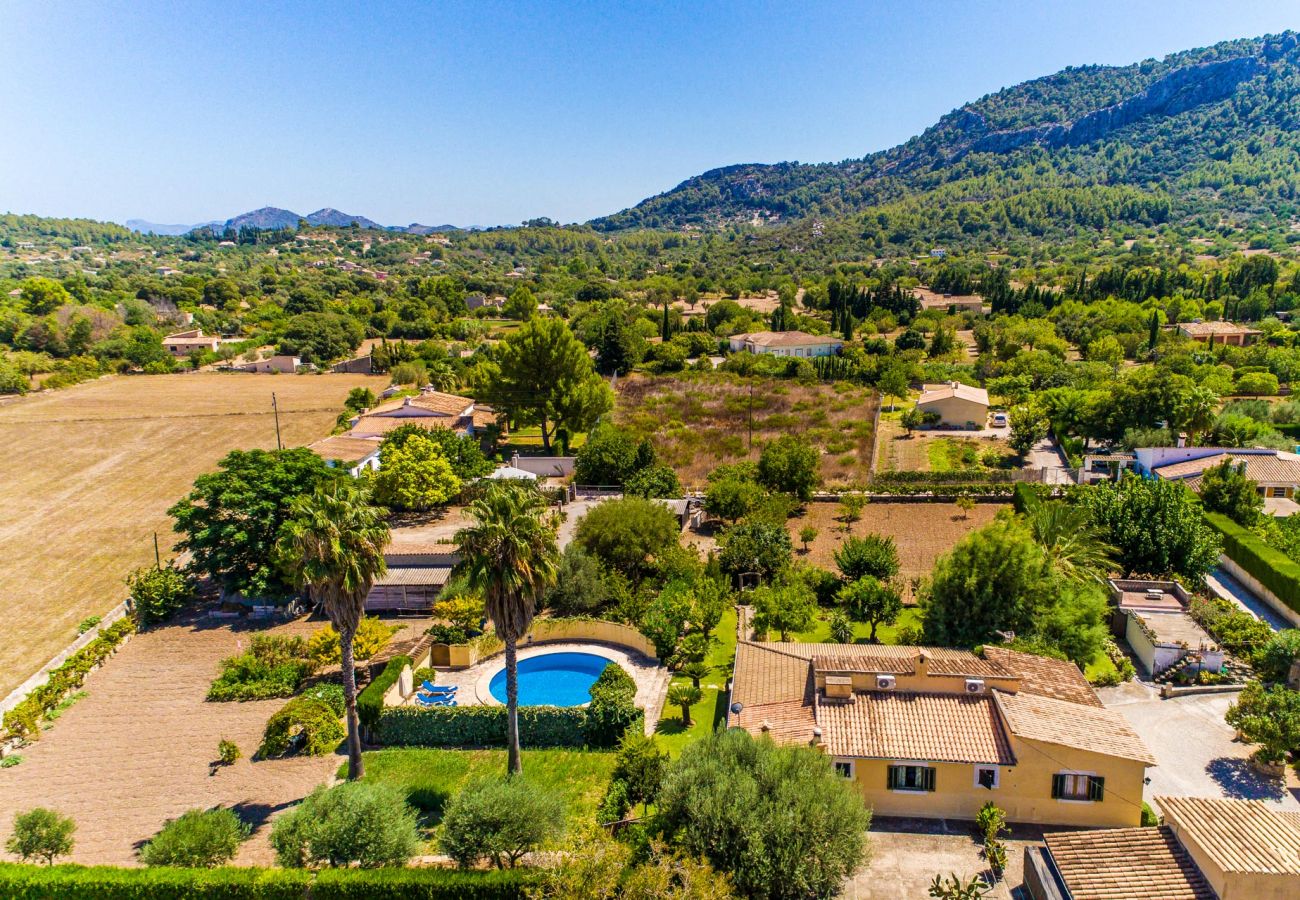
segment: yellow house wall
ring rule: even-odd
[[[1211,859],[1197,840],[1188,834],[1174,817],[1166,816],[1165,822],[1172,830],[1179,841],[1189,853],[1200,870],[1216,893],[1220,900],[1293,900],[1297,895],[1300,878],[1294,875],[1236,872],[1227,872]]]
[[[949,693],[965,695],[968,676],[953,676],[929,674],[919,669],[916,673],[894,675],[896,686],[894,690],[904,692]],[[855,692],[871,691],[877,692],[877,674],[855,672],[850,674]],[[1014,693],[1019,689],[1020,682],[1019,678],[1005,678],[983,677],[986,692],[995,688]],[[825,673],[817,673],[816,684],[819,689],[824,688]]]
[[[938,413],[941,417],[941,423],[957,427],[963,427],[969,422],[973,422],[982,428],[987,420],[988,410],[987,406],[976,402],[957,397],[953,397],[928,402],[922,407],[922,411]]]
[[[856,759],[854,777],[864,798],[877,815],[973,819],[982,805],[990,800],[1005,811],[1010,821],[1033,824],[1108,827],[1140,826],[1145,767],[1140,763],[1076,749],[1012,738],[1016,765],[1000,767],[999,786],[991,791],[975,784],[975,765],[963,763],[928,763],[923,760],[898,760]],[[1105,795],[1102,801],[1062,801],[1051,797],[1052,775],[1066,771],[1086,773],[1105,777]],[[888,766],[897,763],[929,764],[936,770],[935,792],[893,792],[886,787]]]

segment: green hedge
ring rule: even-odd
[[[382,673],[376,678],[358,695],[357,702],[359,723],[365,728],[372,729],[378,725],[384,709],[384,695],[397,681],[403,668],[410,665],[414,670],[413,661],[409,656],[399,655],[390,659]]]
[[[1010,483],[1015,479],[1017,470],[1003,469],[980,470],[976,469],[959,469],[945,472],[902,470],[877,472],[870,477],[871,486],[918,483],[941,484],[959,483],[966,484]]]
[[[85,867],[73,865],[43,866],[0,863],[0,896],[13,900],[184,900],[195,897],[216,900],[355,900],[362,898],[409,898],[413,900],[513,900],[524,896],[525,888],[535,880],[536,874],[527,870],[472,872],[443,869],[328,869],[315,874],[303,870],[235,867],[214,869]]]
[[[1015,483],[1013,491],[1013,506],[1016,512],[1025,514],[1039,506],[1042,501],[1041,490],[1038,486],[1025,482]]]
[[[1285,436],[1296,440],[1300,440],[1300,423],[1274,423],[1271,427]]]
[[[1222,536],[1225,554],[1267,588],[1293,610],[1300,612],[1300,565],[1281,552],[1268,545],[1254,533],[1238,524],[1224,514],[1205,511],[1204,516],[1205,522]]]
[[[506,708],[502,706],[478,706],[425,708],[402,706],[383,708],[375,735],[377,743],[387,746],[458,747],[503,747],[506,740]],[[518,713],[521,745],[531,748],[558,747],[583,747],[585,743],[586,710],[580,707],[520,707]]]

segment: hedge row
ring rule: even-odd
[[[919,482],[935,484],[966,483],[1011,483],[1016,477],[1016,470],[1005,469],[981,470],[965,470],[959,469],[944,472],[904,470],[879,472],[872,475],[870,482],[873,486],[878,485],[908,484]]]
[[[1291,609],[1300,612],[1300,565],[1281,552],[1268,545],[1254,533],[1238,524],[1224,514],[1205,511],[1203,515],[1206,522],[1222,536],[1225,554],[1267,588]]]
[[[478,706],[425,708],[402,706],[382,709],[375,735],[377,743],[388,746],[454,747],[502,747],[506,741],[506,708],[502,706]],[[583,747],[586,743],[586,710],[580,707],[519,707],[518,714],[521,744],[531,748],[552,747]]]
[[[1300,440],[1300,423],[1274,423],[1271,427],[1287,437],[1294,439]]]
[[[1016,483],[1013,489],[1013,506],[1016,512],[1025,514],[1037,508],[1042,503],[1042,487],[1025,482]]]
[[[140,868],[85,867],[73,865],[43,866],[0,863],[0,896],[14,900],[155,900],[199,898],[203,900],[360,900],[366,898],[417,900],[516,900],[537,877],[527,870],[472,872],[443,869],[327,869],[315,874],[304,870],[248,868],[186,869],[166,867]]]
[[[104,663],[125,639],[137,629],[131,617],[124,617],[101,631],[99,635],[51,672],[46,682],[31,692],[25,699],[3,716],[4,733],[0,739],[39,737],[39,724],[41,719],[73,691],[81,687],[87,675],[96,667]]]
[[[357,696],[358,721],[365,729],[372,729],[377,726],[384,709],[384,695],[398,680],[404,667],[410,666],[414,669],[412,657],[399,655],[393,657],[387,664],[384,670]]]

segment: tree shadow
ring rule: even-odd
[[[1266,777],[1255,771],[1247,760],[1233,757],[1219,757],[1210,761],[1206,766],[1206,771],[1222,789],[1227,797],[1239,799],[1261,799],[1280,800],[1286,796],[1284,780]]]
[[[246,823],[255,832],[259,830],[266,825],[274,814],[296,805],[299,800],[292,800],[275,804],[247,801],[242,801],[231,806],[230,808],[242,822]]]

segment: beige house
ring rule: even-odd
[[[1256,341],[1262,333],[1260,330],[1229,322],[1219,321],[1196,321],[1187,323],[1180,323],[1177,327],[1178,332],[1183,336],[1199,341],[1213,344],[1233,346],[1248,346]]]
[[[210,351],[215,352],[219,347],[222,340],[218,337],[204,334],[201,329],[193,329],[167,335],[162,339],[163,347],[177,359],[187,359],[194,351]]]
[[[1134,468],[1141,474],[1148,474],[1161,479],[1181,482],[1198,493],[1205,470],[1229,461],[1242,469],[1247,478],[1257,483],[1257,491],[1265,499],[1264,510],[1274,516],[1290,516],[1300,510],[1296,502],[1300,489],[1300,455],[1268,448],[1253,448],[1176,447],[1172,448],[1140,448],[1135,451],[1137,463]]]
[[[767,332],[744,333],[729,337],[729,346],[732,353],[746,351],[756,354],[767,354],[785,357],[808,358],[835,355],[842,351],[843,341],[828,335],[815,336],[801,331]]]
[[[966,385],[956,381],[942,384],[928,384],[923,386],[922,394],[917,402],[917,408],[923,412],[937,414],[941,425],[954,428],[982,429],[987,422],[989,403],[988,394],[985,389]]]
[[[365,411],[352,423],[349,435],[356,437],[380,437],[405,424],[413,424],[427,428],[449,428],[460,434],[473,435],[480,429],[496,422],[496,414],[491,408],[477,404],[475,399],[433,390],[426,390],[417,395],[395,399]]]
[[[1044,848],[1028,847],[1025,856],[1025,887],[1034,900],[1234,900],[1291,900],[1300,894],[1300,813],[1281,811],[1263,801],[1188,797],[1157,797],[1153,800],[1165,818],[1163,826],[1046,834]]]
[[[782,742],[816,746],[833,759],[836,770],[856,785],[876,815],[973,819],[983,804],[993,800],[1015,822],[1103,827],[1139,825],[1146,768],[1156,760],[1122,716],[1104,708],[1076,665],[989,646],[980,655],[956,649],[902,646],[741,642],[737,648],[727,724]]]
[[[302,365],[301,357],[289,355],[274,355],[268,358],[257,360],[238,367],[240,371],[260,373],[270,373],[295,374]]]

